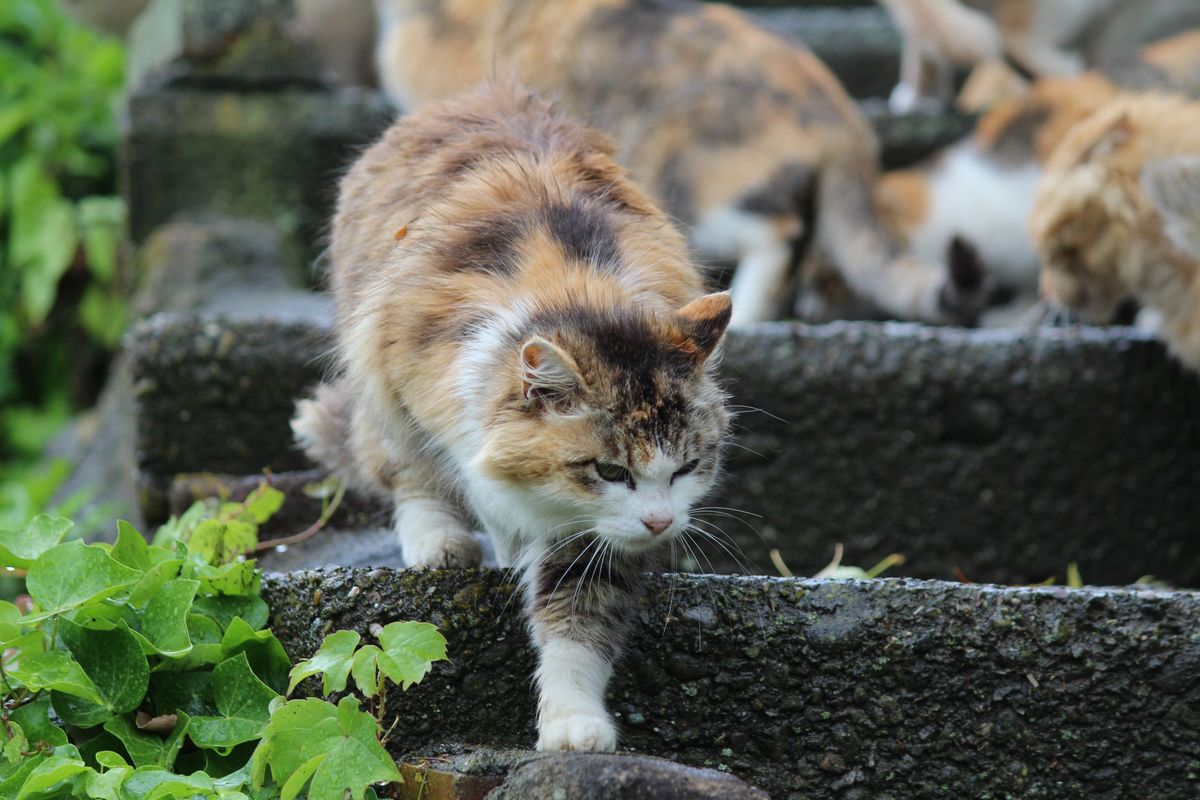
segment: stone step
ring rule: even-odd
[[[728,533],[755,572],[774,572],[768,553],[773,547],[796,574],[814,574],[829,560],[835,543],[845,543],[845,563],[867,567],[896,551],[908,557],[902,575],[1032,584],[1058,575],[1075,561],[1088,583],[1129,584],[1148,574],[1180,587],[1200,585],[1200,381],[1170,361],[1159,344],[1129,329],[1057,329],[1026,333],[937,329],[902,324],[845,323],[821,326],[779,323],[729,335],[723,369],[738,415],[727,480],[700,518]],[[263,319],[228,320],[196,314],[159,316],[135,328],[129,340],[137,408],[137,464],[148,518],[165,517],[168,488],[179,473],[257,474],[266,466],[277,472],[310,468],[291,440],[288,422],[295,401],[328,370],[329,330],[320,323]],[[706,547],[712,570],[736,571],[739,565],[719,545]]]
[[[789,39],[806,45],[836,74],[852,97],[862,98],[886,98],[899,80],[901,37],[885,11],[879,8],[784,7],[781,3],[779,7],[746,10],[763,26]]]
[[[654,575],[626,655],[616,670],[608,702],[618,717],[623,748],[732,773],[778,798],[858,800],[917,797],[960,798],[1196,798],[1200,781],[1200,594],[1121,589],[1009,588],[905,580],[829,581]],[[501,571],[340,570],[269,576],[263,591],[273,611],[272,626],[293,658],[310,656],[326,632],[351,627],[365,636],[372,624],[408,618],[436,623],[448,639],[450,662],[440,662],[418,687],[388,694],[389,714],[400,719],[389,745],[398,756],[452,743],[528,748],[534,741],[533,661],[514,584]]]

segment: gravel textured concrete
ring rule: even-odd
[[[906,798],[1195,798],[1200,788],[1200,596],[1194,593],[1097,589],[1013,588],[904,580],[830,581],[666,575],[653,577],[627,654],[617,670],[608,704],[619,716],[622,747],[696,766],[726,770],[779,798],[879,800]],[[398,755],[450,742],[526,748],[534,741],[533,659],[512,581],[500,571],[410,571],[345,569],[269,576],[264,593],[272,609],[272,626],[293,658],[309,656],[329,631],[406,619],[433,621],[449,639],[449,654],[417,688],[388,694],[389,712],[401,718],[389,745]]]

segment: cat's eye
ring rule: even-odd
[[[694,459],[685,464],[672,475],[672,482],[677,478],[687,475],[696,470],[699,465],[699,459]]]
[[[608,462],[601,462],[597,461],[594,466],[598,475],[603,479],[610,482],[627,482],[631,479],[629,470],[620,465]]]

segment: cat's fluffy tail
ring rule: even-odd
[[[989,289],[982,265],[977,260],[967,269],[959,259],[949,269],[947,265],[929,263],[906,254],[904,244],[883,224],[876,207],[872,189],[874,177],[846,164],[821,175],[817,241],[823,255],[837,270],[855,293],[894,318],[940,324],[974,325],[986,306]]]
[[[358,485],[362,483],[352,448],[352,407],[349,395],[342,382],[319,384],[312,397],[297,402],[295,415],[291,421],[291,426],[295,439],[310,459],[350,485]]]

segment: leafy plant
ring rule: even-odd
[[[29,464],[74,409],[92,402],[110,355],[126,325],[126,296],[132,277],[121,254],[125,208],[115,193],[116,109],[124,78],[124,54],[120,43],[97,35],[66,18],[53,0],[6,0],[0,4],[0,461],[15,462],[0,470],[4,500],[36,510],[41,476],[29,473]]]
[[[242,503],[199,503],[158,530],[150,544],[128,523],[120,523],[114,545],[64,541],[71,523],[42,515],[21,531],[0,531],[0,565],[11,572],[25,571],[29,595],[19,604],[0,602],[0,684],[4,694],[1,712],[0,797],[25,799],[166,800],[172,799],[287,800],[303,795],[313,800],[374,798],[373,784],[400,781],[399,772],[384,748],[383,719],[387,680],[405,687],[421,680],[446,653],[445,640],[432,625],[401,621],[374,630],[379,644],[363,644],[357,631],[339,631],[328,636],[313,657],[294,666],[267,625],[268,609],[260,595],[261,574],[248,556],[258,545],[258,527],[280,507],[282,494],[264,483]],[[349,676],[369,703],[365,712],[352,694],[335,704],[319,698],[285,699],[302,679],[321,675],[326,693],[345,691]]]

